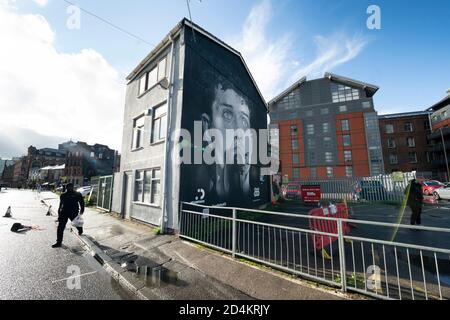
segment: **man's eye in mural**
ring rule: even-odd
[[[228,122],[232,122],[234,118],[234,115],[232,111],[225,109],[223,112],[223,118]]]
[[[241,123],[243,129],[248,129],[250,128],[250,124],[248,119],[247,116],[242,116]]]

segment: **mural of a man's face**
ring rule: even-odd
[[[205,114],[203,116],[203,121],[206,122],[205,129],[214,129],[219,130],[224,138],[226,137],[226,130],[232,129],[236,130],[239,129],[246,130],[250,129],[250,109],[245,99],[233,89],[228,89],[224,90],[220,84],[216,89],[215,94],[215,98],[212,105],[211,118]],[[225,158],[225,150],[220,148],[220,146],[215,150],[222,153]],[[240,147],[243,144],[237,143]]]

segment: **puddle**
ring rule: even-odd
[[[178,273],[161,266],[154,267],[142,266],[137,268],[136,273],[136,277],[140,279],[144,282],[147,287],[154,288],[161,288],[170,285],[179,285]]]

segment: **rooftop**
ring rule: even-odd
[[[415,112],[411,112],[401,113],[391,114],[381,115],[380,114],[379,119],[387,119],[402,118],[406,118],[420,116],[428,116],[432,113],[428,111],[417,111]]]

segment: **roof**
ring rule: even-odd
[[[210,39],[239,57],[241,61],[245,67],[261,99],[265,105],[267,110],[267,104],[260,90],[247,65],[241,53],[224,42],[204,29],[199,26],[186,18],[183,18],[168,34],[137,66],[126,78],[128,81],[132,81],[148,64],[151,61],[161,52],[182,29],[185,25],[191,28],[196,32],[200,33]]]
[[[268,104],[270,105],[277,102],[282,99],[286,96],[291,92],[302,85],[303,83],[307,81],[307,77],[303,77],[281,93],[270,101]]]
[[[375,85],[363,82],[349,78],[341,76],[327,72],[326,74],[325,72],[324,78],[327,78],[334,81],[353,86],[358,87],[366,91],[368,97],[373,97],[375,94],[379,89],[379,87]]]
[[[368,97],[373,97],[380,87],[374,85],[363,82],[345,77],[334,74],[327,72],[323,78],[327,78],[334,81],[344,84],[349,85],[360,88],[366,91]],[[274,98],[268,103],[270,105],[279,101],[289,94],[291,92],[306,82],[307,82],[307,77],[303,77]]]
[[[450,104],[450,91],[449,89],[448,95],[444,98],[432,106],[428,109],[427,110],[431,112],[433,112],[437,111],[446,106]]]
[[[64,170],[65,168],[65,164],[61,165],[55,166],[48,166],[40,169],[41,171],[45,171],[60,170]]]
[[[424,116],[428,116],[432,113],[428,111],[418,111],[416,112],[411,112],[403,113],[391,114],[381,115],[380,114],[379,119],[386,119],[403,118],[407,117]]]

